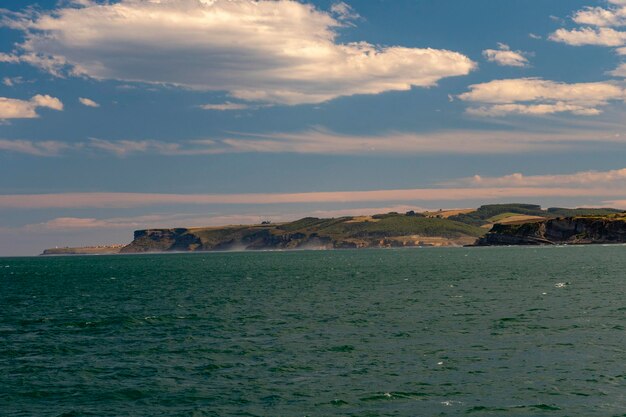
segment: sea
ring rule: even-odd
[[[477,416],[626,417],[626,246],[569,246],[557,247],[447,248],[163,254],[154,255],[0,258],[0,416]]]

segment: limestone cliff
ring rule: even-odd
[[[475,245],[480,246],[521,245],[584,244],[599,244],[626,243],[626,217],[621,215],[558,218],[520,224],[497,224],[484,236],[478,239]]]

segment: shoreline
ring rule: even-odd
[[[60,258],[122,256],[132,256],[173,255],[190,254],[198,255],[202,254],[257,253],[282,253],[305,252],[327,252],[374,251],[413,250],[474,249],[516,248],[535,249],[577,247],[575,248],[589,247],[613,247],[626,246],[626,243],[606,243],[573,243],[546,245],[500,245],[486,246],[478,245],[450,246],[418,246],[396,247],[390,247],[346,248],[312,249],[296,249],[236,250],[182,251],[166,251],[123,253],[95,254],[55,254],[45,255],[41,254],[35,255],[5,256],[0,256],[0,259],[21,258]]]

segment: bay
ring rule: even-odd
[[[446,248],[324,251],[211,253],[111,256],[0,258],[0,415],[5,416],[578,416],[626,416],[626,246],[584,246],[572,247]]]

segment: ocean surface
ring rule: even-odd
[[[584,246],[580,247],[413,249],[63,257],[0,258],[0,416],[539,416],[626,416],[626,246]]]

